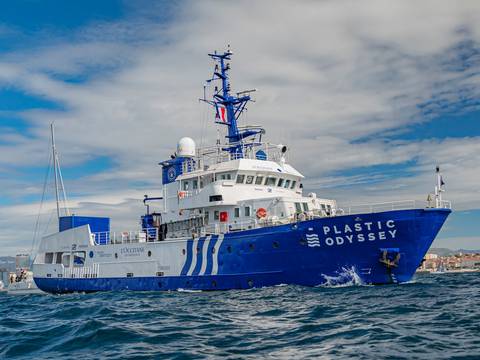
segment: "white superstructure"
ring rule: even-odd
[[[313,192],[304,197],[301,183],[303,175],[286,162],[286,147],[282,145],[258,144],[256,151],[244,154],[242,158],[237,159],[221,149],[222,145],[212,148],[199,149],[195,156],[190,156],[182,162],[180,175],[174,181],[163,185],[163,200],[152,204],[150,210],[161,216],[161,223],[172,224],[168,230],[169,237],[190,236],[191,230],[181,226],[185,220],[201,218],[206,232],[216,233],[263,226],[267,224],[286,223],[307,218],[336,215],[336,201],[318,198]],[[265,155],[261,160],[254,157],[260,149]],[[195,146],[193,141],[188,144],[192,150]],[[185,139],[184,137],[179,143],[178,150]]]

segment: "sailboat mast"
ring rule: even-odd
[[[58,181],[58,177],[57,160],[57,156],[55,143],[54,126],[52,122],[51,127],[52,151],[53,162],[54,174],[55,188],[56,202],[57,216],[58,222],[60,219],[60,209],[59,200]]]

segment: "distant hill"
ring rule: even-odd
[[[459,249],[455,251],[457,252],[455,253],[471,254],[476,253],[480,253],[480,249],[474,250],[463,249]]]
[[[447,256],[455,254],[455,251],[447,248],[430,248],[428,251],[428,253],[432,254],[436,254],[440,256]]]
[[[460,253],[467,254],[476,253],[480,253],[480,249],[474,250],[461,249],[453,250],[446,248],[430,248],[428,252],[432,254],[436,254],[440,256],[447,256],[454,255]]]

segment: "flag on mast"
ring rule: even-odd
[[[223,106],[216,105],[216,120],[220,121],[224,123],[226,123],[227,122],[226,117],[226,108]]]

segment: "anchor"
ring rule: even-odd
[[[399,249],[395,248],[396,249],[380,249],[382,252],[381,259],[380,257],[379,262],[383,264],[386,267],[390,280],[391,283],[396,283],[398,282],[395,277],[395,276],[392,272],[393,268],[397,268],[398,267],[401,256]],[[391,255],[395,254],[395,255],[392,260],[392,256],[388,256],[391,254]]]

